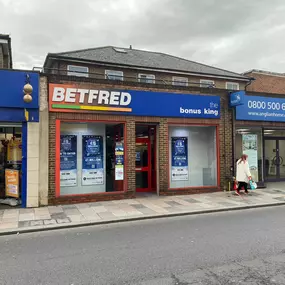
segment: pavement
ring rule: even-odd
[[[0,235],[23,233],[64,228],[69,227],[77,227],[98,224],[124,222],[132,220],[139,220],[155,218],[165,218],[173,216],[190,215],[196,214],[234,210],[238,210],[250,208],[274,206],[285,204],[285,190],[284,183],[275,183],[262,190],[258,190],[250,191],[250,195],[235,196],[230,192],[222,192],[206,194],[185,195],[175,196],[159,196],[153,195],[141,196],[135,199],[128,199],[116,201],[111,201],[90,203],[58,206],[52,206],[28,209],[12,209],[0,210]]]
[[[0,237],[0,285],[24,284],[35,285],[55,285],[59,284],[80,285],[210,285],[285,285],[285,239],[284,216],[285,206],[276,207],[245,210],[177,217],[166,219],[155,219],[69,229],[5,236]]]

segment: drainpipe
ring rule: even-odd
[[[236,111],[235,107],[233,108],[232,109],[232,166],[231,168],[232,172],[232,176],[235,177],[235,158],[236,160],[235,151],[235,119]],[[245,88],[245,92],[247,89],[247,87],[251,85],[253,81],[257,80],[256,79],[251,77],[247,83],[246,82]]]

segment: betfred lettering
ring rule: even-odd
[[[131,97],[130,93],[117,91],[98,90],[88,89],[67,88],[59,87],[55,87],[53,91],[52,100],[54,102],[77,103],[81,104],[100,105],[128,106],[131,102]]]

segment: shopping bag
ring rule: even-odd
[[[250,179],[249,185],[250,183],[250,189],[253,190],[257,189],[257,186],[256,182],[255,182],[251,180]]]

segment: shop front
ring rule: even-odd
[[[248,155],[249,162],[252,174],[254,180],[257,181],[259,186],[265,186],[265,182],[272,182],[285,181],[285,98],[253,96],[243,95],[240,105],[236,106],[235,146],[235,159],[239,158],[243,153]]]
[[[29,132],[32,128],[32,124],[38,124],[39,119],[38,100],[38,92],[39,78],[37,73],[6,70],[1,70],[0,73],[0,128],[0,208],[6,206],[20,206],[25,207],[30,206],[36,206],[36,203],[31,203],[30,198],[36,196],[34,192],[39,191],[35,185],[33,194],[29,192],[28,187],[31,182],[28,178],[29,169],[30,165],[28,145],[29,141]],[[31,145],[35,144],[38,142],[32,142]]]
[[[220,117],[220,96],[184,94],[165,92],[126,89],[102,86],[94,84],[71,84],[49,83],[49,122],[50,126],[49,197],[49,204],[129,198],[135,197],[141,193],[155,193],[159,195],[165,195],[178,191],[197,189],[219,190],[220,184],[219,157]]]

